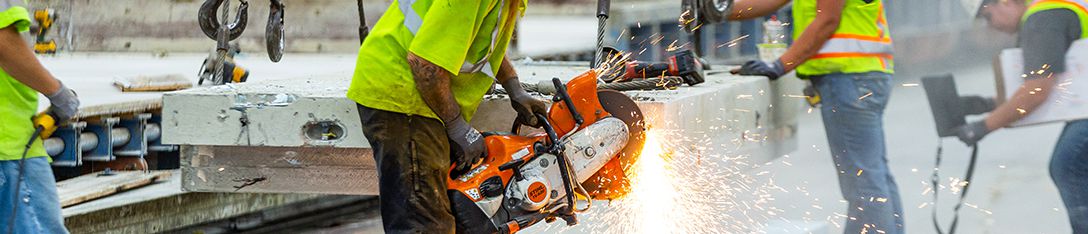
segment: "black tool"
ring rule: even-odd
[[[992,111],[995,107],[993,99],[976,96],[960,96],[956,89],[954,78],[950,73],[945,75],[933,76],[922,78],[922,82],[927,96],[936,125],[939,137],[956,137],[956,128],[966,124],[966,116],[982,114]],[[966,173],[962,179],[966,182],[959,195],[959,199],[954,208],[952,221],[948,229],[942,229],[938,217],[937,207],[940,181],[939,169],[941,165],[943,148],[942,142],[939,138],[934,169],[931,176],[931,185],[934,189],[932,214],[934,227],[937,233],[954,233],[958,224],[958,214],[963,204],[974,174],[978,157],[979,148],[977,144],[971,147],[972,152]]]
[[[696,85],[705,82],[704,65],[692,50],[682,50],[669,57],[665,62],[626,61],[623,68],[613,74],[607,74],[601,78],[606,82],[623,82],[641,78],[674,77],[678,77],[682,78],[684,83],[690,85]],[[611,48],[605,48],[606,51]]]

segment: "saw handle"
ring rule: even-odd
[[[565,86],[561,80],[557,78],[552,79],[553,84],[556,88],[556,93],[553,98],[553,102],[563,101],[564,104],[569,111],[576,124],[581,125],[585,122],[583,118],[576,109],[567,91]],[[549,128],[551,126],[546,126]]]

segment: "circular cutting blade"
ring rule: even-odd
[[[629,132],[629,140],[619,156],[621,164],[624,169],[628,168],[637,158],[643,147],[645,140],[645,123],[643,114],[635,101],[625,94],[614,90],[598,90],[598,97],[604,109],[614,117],[618,118],[627,124]]]
[[[645,122],[641,111],[635,102],[626,95],[620,92],[612,90],[599,90],[598,97],[602,106],[608,113],[626,123],[629,130],[629,138],[627,143],[618,155],[610,160],[590,178],[582,184],[589,194],[591,198],[599,200],[609,200],[621,198],[630,192],[630,182],[626,175],[626,171],[631,167],[638,158],[645,141]]]

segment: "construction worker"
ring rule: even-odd
[[[379,20],[361,47],[353,80],[347,96],[357,102],[364,133],[372,146],[379,173],[380,204],[384,228],[387,233],[450,233],[455,231],[455,220],[447,194],[447,179],[450,175],[451,162],[456,162],[455,174],[462,173],[486,154],[481,134],[468,124],[485,94],[497,80],[508,93],[513,107],[526,125],[539,126],[533,114],[546,112],[545,103],[532,97],[521,88],[516,72],[505,55],[517,21],[523,14],[527,0],[491,0],[469,1],[434,0],[396,0]]]
[[[46,94],[52,104],[48,113],[59,121],[64,122],[75,116],[79,105],[76,94],[56,79],[41,65],[20,33],[29,30],[30,20],[28,10],[24,7],[26,3],[21,0],[0,0],[0,70],[0,96],[4,99],[0,103],[0,215],[0,232],[9,233],[68,233],[63,224],[60,202],[57,194],[56,185],[49,158],[44,149],[31,119],[35,116],[38,105],[38,92]]]
[[[1067,74],[1066,54],[1074,43],[1088,38],[1088,2],[1081,0],[1042,0],[1038,1],[1018,0],[975,0],[964,2],[968,10],[977,12],[977,17],[985,18],[991,27],[1006,33],[1019,33],[1019,46],[1023,51],[1024,71],[1033,71],[1024,76],[1025,81],[1009,100],[997,106],[985,119],[969,123],[956,129],[959,139],[969,145],[974,145],[990,132],[1007,126],[1032,113],[1045,102],[1055,88],[1057,78]],[[1088,152],[1088,119],[1067,122],[1054,149],[1050,164],[1050,174],[1066,207],[1074,233],[1088,233]],[[1075,78],[1081,81],[1083,74],[1076,74]]]
[[[749,61],[733,73],[745,75],[761,75],[774,80],[792,71],[796,71],[799,78],[811,80],[822,100],[821,111],[830,149],[840,184],[842,195],[849,205],[844,233],[904,233],[903,211],[897,186],[887,164],[882,118],[891,91],[889,83],[893,73],[892,41],[883,9],[883,0],[792,0],[794,42],[776,62]],[[730,20],[750,19],[772,14],[791,0],[736,0]]]

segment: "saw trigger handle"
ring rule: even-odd
[[[565,86],[561,80],[557,78],[553,78],[552,81],[556,89],[556,93],[553,98],[553,102],[562,101],[567,108],[570,113],[576,124],[581,125],[585,122],[583,118],[576,109],[567,91]]]

